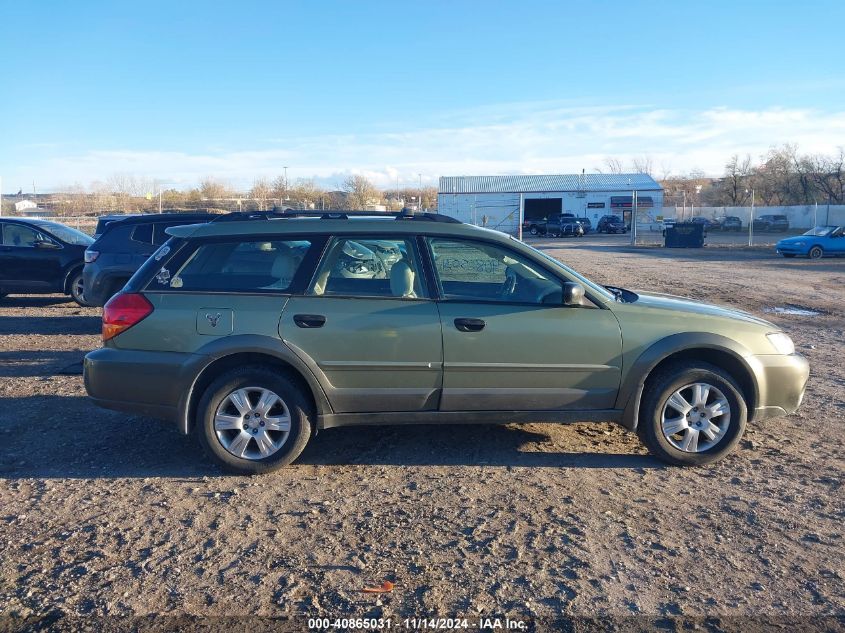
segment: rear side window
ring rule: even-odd
[[[143,224],[139,224],[135,226],[132,232],[131,239],[134,241],[146,244],[152,244],[153,229],[153,225],[148,223]]]
[[[308,239],[292,240],[217,242],[203,244],[197,247],[174,273],[163,269],[157,274],[149,286],[151,290],[161,289],[214,292],[286,292],[302,268],[303,262],[312,247],[312,241]]]

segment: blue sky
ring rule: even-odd
[[[350,173],[363,173],[382,185],[436,181],[439,175],[589,171],[603,167],[604,157],[650,157],[658,173],[698,169],[716,175],[732,153],[759,155],[771,146],[793,141],[805,152],[832,152],[845,143],[844,2],[472,2],[429,0],[425,2],[31,2],[0,0],[0,71],[5,89],[0,102],[0,171],[4,191],[48,190],[75,184],[85,187],[119,173],[152,179],[177,187],[189,187],[208,175],[245,187],[257,176],[276,176],[288,164],[290,179],[313,176],[330,187]]]

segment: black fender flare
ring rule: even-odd
[[[637,428],[640,404],[645,382],[651,373],[661,362],[674,355],[696,349],[712,350],[726,354],[744,368],[748,378],[748,384],[752,392],[748,394],[749,398],[749,418],[753,413],[754,404],[758,401],[760,390],[756,370],[751,352],[741,344],[725,336],[708,332],[686,332],[667,336],[654,342],[641,353],[625,373],[626,377],[620,387],[615,408],[624,410],[620,424],[631,431]]]
[[[320,416],[333,413],[324,389],[312,368],[318,368],[312,359],[304,360],[281,340],[270,336],[250,334],[223,337],[213,340],[195,352],[182,369],[185,384],[190,385],[184,391],[178,404],[178,416],[177,425],[180,432],[187,435],[193,426],[190,417],[191,405],[196,395],[195,391],[199,379],[210,366],[226,357],[242,354],[252,354],[272,357],[292,367],[304,380],[311,392],[316,408],[316,415]]]

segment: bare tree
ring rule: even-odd
[[[750,194],[745,192],[749,187],[752,170],[751,158],[748,154],[742,159],[735,153],[725,166],[725,171],[719,187],[720,196],[719,201],[723,202],[723,206],[745,206]]]
[[[325,195],[325,190],[317,184],[315,180],[311,179],[298,179],[291,191],[292,196],[300,207],[313,209],[321,206],[321,201]]]
[[[364,209],[368,206],[378,203],[382,198],[381,193],[367,178],[361,175],[352,175],[345,180],[342,186],[342,190],[346,193],[346,209]]]
[[[607,157],[603,160],[608,173],[615,174],[619,174],[624,173],[624,169],[622,161],[620,159],[611,157]]]
[[[249,193],[250,198],[256,201],[259,210],[264,211],[267,205],[267,201],[271,196],[273,192],[271,184],[267,178],[260,177],[255,179],[252,187]]]
[[[633,158],[631,162],[633,172],[652,175],[654,170],[652,157],[647,156]]]
[[[215,200],[230,197],[231,193],[228,186],[222,181],[212,177],[206,177],[201,180],[199,188],[199,193],[200,197],[206,200]]]

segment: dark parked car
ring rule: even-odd
[[[727,231],[740,231],[742,228],[742,222],[740,218],[735,216],[727,216],[722,218],[719,224],[720,230]]]
[[[695,224],[700,224],[704,227],[704,231],[706,235],[707,230],[718,230],[721,226],[719,222],[713,219],[707,218],[703,216],[693,216],[688,222]]]
[[[549,222],[546,227],[546,233],[553,237],[582,237],[585,233],[583,226],[572,216],[564,216],[558,217],[556,222]]]
[[[0,221],[0,298],[8,294],[44,294],[61,293],[69,295],[80,305],[88,305],[83,295],[83,279],[82,274],[85,249],[94,241],[91,237],[77,230],[59,223],[46,220],[2,217]]]
[[[767,231],[779,231],[786,232],[789,228],[789,223],[787,217],[784,215],[761,215],[758,217],[754,218],[753,225],[754,230]]]
[[[601,217],[595,229],[599,233],[625,233],[627,229],[625,225],[619,216],[613,215],[606,215]]]
[[[170,227],[189,224],[204,223],[217,216],[206,213],[162,213],[130,216],[111,220],[104,226],[104,233],[85,251],[84,284],[86,291],[86,301],[95,306],[103,306],[109,298],[118,292],[154,251],[168,239],[165,230]]]
[[[549,229],[549,225],[556,226],[560,224],[561,218],[569,217],[574,218],[574,214],[568,214],[554,213],[545,218],[536,218],[523,220],[523,234],[527,233],[531,235],[546,235]]]
[[[581,225],[583,229],[585,234],[589,233],[592,229],[592,224],[589,218],[585,217],[581,218],[577,218],[577,222]]]

